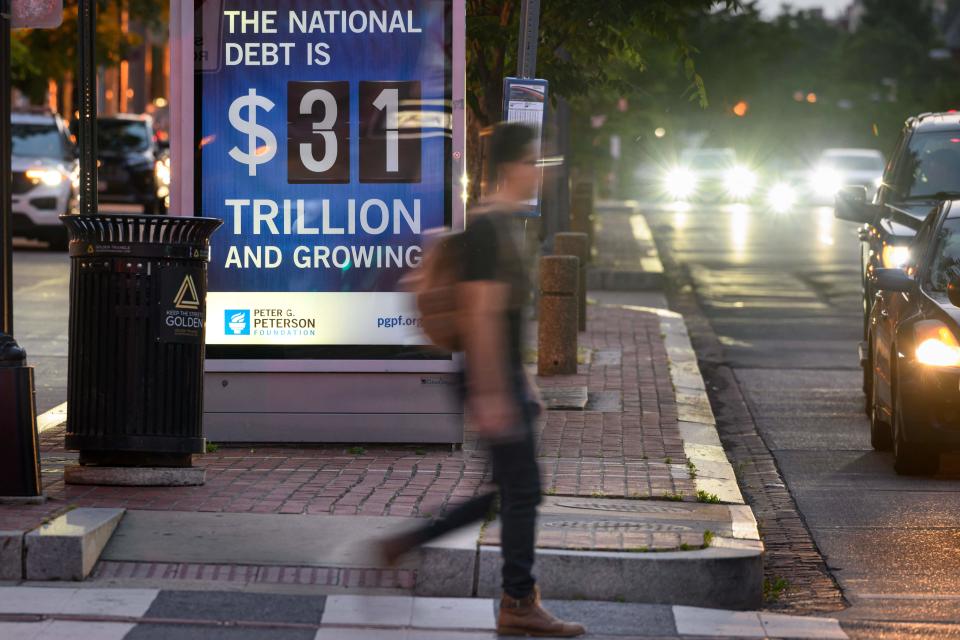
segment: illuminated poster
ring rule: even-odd
[[[426,358],[410,295],[397,286],[404,273],[420,265],[422,233],[451,223],[450,0],[273,0],[208,0],[197,5],[197,29],[208,51],[219,30],[219,45],[198,68],[196,92],[197,114],[196,213],[225,220],[213,239],[209,274],[207,342],[209,358]],[[215,12],[199,10],[202,4],[216,6]]]

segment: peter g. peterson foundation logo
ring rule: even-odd
[[[250,309],[242,310],[225,310],[225,325],[229,330],[228,335],[233,335],[237,336],[244,335],[251,335]]]

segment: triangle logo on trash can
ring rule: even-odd
[[[174,299],[174,306],[179,309],[195,310],[199,309],[200,302],[192,275],[187,274],[185,277]]]

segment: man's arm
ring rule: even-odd
[[[507,284],[491,280],[477,280],[460,283],[457,288],[458,302],[467,365],[467,399],[468,407],[481,432],[489,436],[500,434],[517,424],[519,414],[515,399],[511,392],[509,367],[507,353],[507,334],[506,311],[510,288]]]

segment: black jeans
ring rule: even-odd
[[[494,481],[499,491],[480,495],[454,508],[444,518],[433,521],[416,534],[420,544],[436,538],[453,530],[483,519],[489,514],[498,492],[500,499],[501,545],[503,559],[502,590],[511,597],[519,599],[528,596],[536,584],[532,573],[535,549],[537,507],[541,500],[541,485],[532,426],[528,420],[525,429],[526,437],[520,441],[490,445],[490,452]]]

